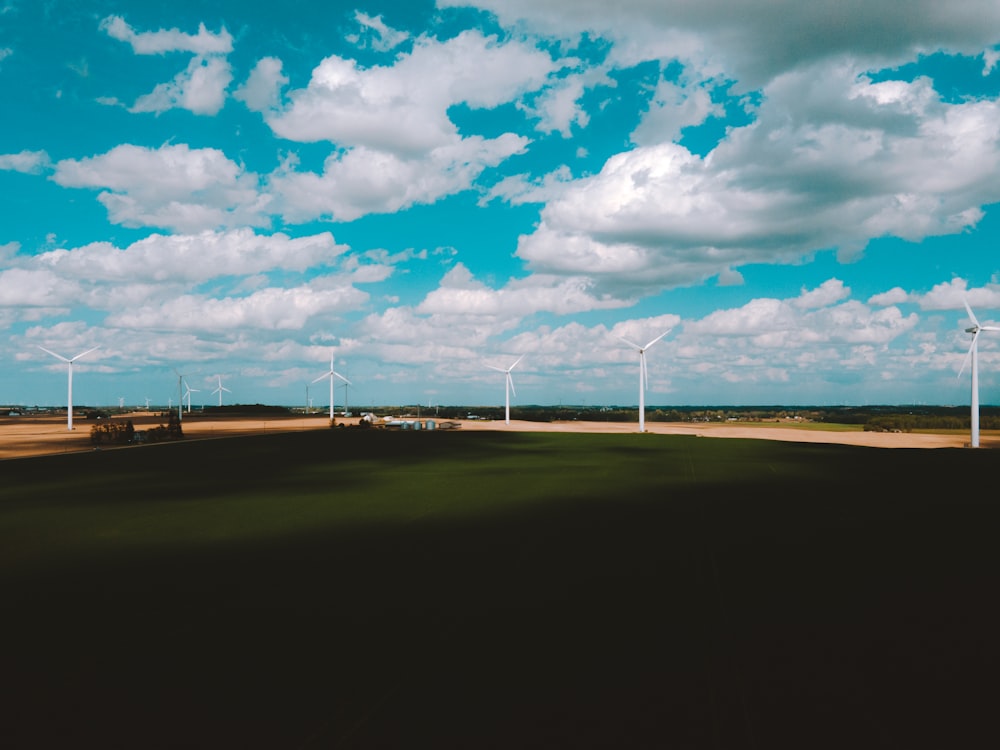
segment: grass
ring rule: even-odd
[[[999,668],[995,596],[1000,570],[994,539],[1000,517],[994,493],[971,490],[996,475],[994,451],[873,449],[684,436],[361,432],[352,430],[268,435],[4,462],[0,469],[0,594],[4,603],[0,739],[6,747],[393,747],[716,747],[973,746],[993,712],[988,683]]]

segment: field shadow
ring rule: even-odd
[[[401,495],[390,474],[419,466],[450,478],[482,512],[453,512],[456,498],[442,498],[435,512],[361,523],[302,528],[261,538],[134,549],[127,559],[93,556],[27,573],[4,570],[5,636],[20,648],[3,656],[2,735],[11,747],[67,746],[89,741],[108,747],[705,747],[973,746],[992,721],[990,681],[1000,663],[994,635],[1000,622],[993,600],[1000,569],[993,539],[1000,515],[991,495],[956,492],[956,477],[988,477],[996,460],[970,451],[893,451],[746,441],[608,436],[590,439],[502,434],[323,436],[271,436],[240,445],[179,445],[117,458],[64,456],[49,464],[89,486],[117,489],[142,478],[165,482],[164,492],[270,491],[285,505],[306,488],[291,479],[345,474],[341,487],[388,491],[403,509],[415,501],[416,487]],[[7,534],[32,496],[33,474],[9,482],[0,509]],[[247,475],[222,484],[216,475],[242,467]],[[145,495],[113,500],[125,512]]]

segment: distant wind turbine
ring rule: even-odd
[[[979,405],[978,382],[978,338],[981,331],[1000,331],[1000,327],[994,326],[981,326],[978,321],[967,301],[964,303],[973,326],[964,330],[972,335],[972,341],[968,352],[959,373],[958,378],[962,375],[967,364],[971,361],[971,447],[979,448]]]
[[[348,379],[334,370],[334,358],[331,354],[330,369],[322,375],[310,382],[315,383],[327,378],[329,378],[330,383],[329,387],[330,413],[331,424],[334,420],[334,377],[339,378],[348,384],[351,384]]]
[[[179,395],[178,412],[178,421],[181,421],[183,417],[183,410],[184,392],[183,387],[185,383],[184,379],[186,375],[181,373],[174,369],[175,374],[178,376],[178,391]]]
[[[187,398],[187,412],[190,413],[191,411],[191,394],[194,392],[200,392],[200,390],[191,388],[188,383],[184,382],[185,394],[184,394]]]
[[[214,394],[218,393],[219,397],[219,406],[222,407],[222,393],[227,392],[231,393],[230,389],[223,386],[221,378],[221,375],[218,375],[218,387],[210,393]]]
[[[67,358],[43,347],[39,346],[38,348],[55,357],[67,363],[68,369],[68,385],[67,408],[67,430],[73,430],[73,413],[72,390],[73,362],[94,351],[100,347],[94,347],[71,358]]]
[[[644,395],[645,391],[648,387],[648,378],[645,352],[656,343],[669,333],[669,330],[656,337],[644,346],[640,346],[620,336],[618,338],[631,347],[638,350],[640,366],[639,371],[639,433],[645,432],[644,421],[645,400]]]
[[[511,372],[523,358],[523,354],[511,365],[506,370],[492,365],[486,365],[491,369],[505,374],[505,424],[510,425],[510,395],[513,391],[516,397]]]

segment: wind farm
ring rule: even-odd
[[[6,2],[0,15],[0,192],[5,198],[0,233],[0,597],[6,648],[0,663],[2,747],[219,750],[547,749],[836,750],[861,746],[971,750],[996,734],[994,683],[1000,670],[996,477],[1000,431],[1000,3],[977,0],[848,3],[517,0],[368,0],[364,3]]]

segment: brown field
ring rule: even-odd
[[[779,425],[749,425],[646,422],[647,433],[693,435],[702,437],[766,439],[797,442],[832,443],[883,448],[940,448],[963,447],[968,444],[969,434],[881,433],[854,431],[828,431],[795,424]],[[65,416],[0,418],[0,460],[37,455],[91,450],[90,429],[94,422],[81,418],[74,418],[74,431],[67,431]],[[183,420],[183,431],[186,439],[205,439],[256,434],[269,431],[294,431],[329,428],[326,417],[314,416],[308,417],[205,418],[193,416]],[[512,420],[509,426],[502,421],[476,420],[458,420],[464,430],[631,433],[637,431],[638,423],[569,421],[548,423]],[[155,427],[167,421],[156,414],[138,412],[120,417],[131,419],[137,430]],[[980,445],[985,448],[1000,448],[1000,432],[981,432]],[[347,425],[357,424],[357,417],[344,420]]]

